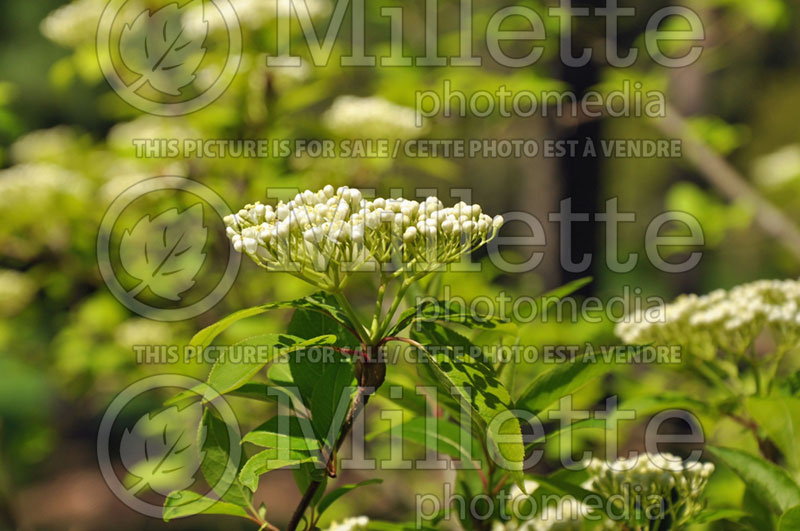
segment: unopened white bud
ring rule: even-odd
[[[245,250],[249,254],[254,254],[258,247],[258,243],[256,239],[248,237],[242,239]]]

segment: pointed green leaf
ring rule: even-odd
[[[733,470],[744,482],[749,488],[775,511],[781,513],[788,510],[796,505],[800,505],[800,488],[786,471],[761,458],[736,449],[710,446],[706,448],[717,458]]]
[[[746,512],[734,509],[705,509],[700,514],[693,518],[692,523],[697,524],[706,524],[722,520],[737,521],[750,515]]]
[[[472,439],[472,434],[463,430],[454,423],[431,417],[413,417],[398,427],[403,439],[422,446],[441,454],[447,455],[455,459],[463,461],[462,466],[466,466],[475,458],[480,457],[480,445]],[[389,426],[366,435],[365,440],[368,442],[385,433],[389,433],[392,428]],[[461,444],[468,439],[472,451],[468,452]]]
[[[344,485],[335,489],[323,497],[319,503],[317,513],[319,516],[336,501],[343,496],[360,487],[382,483],[382,479],[375,478],[373,479],[365,480],[355,484]]]
[[[568,432],[586,429],[606,429],[608,425],[605,419],[589,418],[572,423],[565,426],[559,425],[557,428],[534,440],[529,443],[529,447],[552,440],[563,432]]]
[[[165,522],[175,518],[179,518],[201,514],[211,514],[236,516],[244,518],[250,518],[247,512],[244,508],[234,504],[223,501],[216,501],[191,491],[183,491],[172,492],[165,500],[163,512],[163,518]]]
[[[400,314],[395,324],[386,332],[385,336],[395,336],[416,321],[429,323],[438,322],[458,324],[472,328],[484,328],[491,329],[510,321],[498,317],[481,315],[471,310],[468,306],[454,301],[427,300],[414,307],[406,310]]]
[[[198,434],[198,444],[202,452],[201,470],[206,481],[222,500],[240,506],[248,506],[252,500],[252,496],[239,482],[237,477],[240,466],[243,461],[238,438],[238,431],[213,414],[210,409],[205,409]]]
[[[746,401],[746,407],[748,411],[779,449],[791,469],[800,470],[800,399],[789,397],[764,398],[758,397],[748,397]]]
[[[289,452],[289,457],[281,457],[278,449],[271,448],[257,453],[246,462],[239,475],[240,482],[254,493],[257,489],[260,476],[271,471],[290,466],[294,466],[304,463],[315,462],[317,458],[301,452]]]
[[[288,416],[278,415],[270,419],[244,436],[242,440],[243,443],[251,443],[266,448],[287,449],[293,452],[304,452],[317,451],[321,448],[315,436],[313,427],[309,421],[295,416]]]
[[[343,311],[334,305],[330,304],[329,295],[319,292],[309,296],[290,301],[266,304],[237,311],[210,325],[198,332],[190,341],[190,346],[196,351],[203,351],[212,343],[215,338],[229,327],[239,321],[246,318],[256,316],[271,310],[293,308],[301,308],[329,315],[334,319],[351,327],[349,320]],[[323,334],[319,333],[314,336]]]
[[[513,407],[509,393],[494,374],[493,368],[483,360],[479,352],[462,337],[437,324],[420,321],[418,329],[412,330],[412,338],[425,346],[423,352],[437,384],[443,392],[452,396],[458,404],[463,404],[471,409],[473,422],[486,440],[488,447],[497,451],[507,469],[511,471],[517,483],[522,484],[522,465],[524,461],[524,449],[519,421],[511,411]],[[467,353],[453,348],[458,342],[467,347]]]
[[[794,506],[783,513],[778,521],[777,531],[797,531],[800,527],[800,506]]]
[[[615,412],[611,414],[611,420],[615,421],[618,416],[623,412],[634,411],[638,419],[639,418],[669,409],[688,409],[694,412],[714,412],[714,406],[707,401],[700,400],[687,395],[683,393],[679,393],[666,391],[662,392],[657,395],[647,395],[634,397],[623,402]]]
[[[355,391],[356,385],[353,364],[342,356],[337,354],[336,360],[323,364],[321,377],[312,393],[310,407],[313,426],[320,440],[331,445],[335,444],[349,408],[349,404]]]
[[[328,345],[335,341],[335,336],[323,335],[310,339],[304,339],[286,334],[266,334],[246,339],[235,344],[232,349],[226,350],[213,366],[208,379],[208,384],[221,394],[227,393],[244,385],[267,364],[279,355],[286,354],[311,346]],[[248,351],[243,347],[254,347]]]
[[[601,355],[591,355],[561,364],[535,378],[515,403],[519,406],[524,407],[536,415],[565,396],[573,393],[596,378],[600,377],[615,367],[614,361],[605,361]]]

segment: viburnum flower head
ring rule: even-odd
[[[267,270],[287,271],[324,289],[338,289],[352,271],[381,269],[397,276],[404,274],[422,275],[459,260],[464,255],[482,246],[495,237],[503,222],[502,216],[491,217],[483,213],[479,205],[460,202],[452,207],[445,207],[437,197],[431,196],[420,202],[401,198],[364,198],[359,190],[344,186],[337,189],[329,185],[316,192],[306,190],[287,202],[281,201],[274,206],[260,203],[248,204],[237,213],[225,217],[227,233],[236,251],[245,253]]]
[[[715,469],[713,464],[687,460],[668,453],[646,453],[609,462],[593,458],[589,463],[588,470],[590,478],[585,485],[591,490],[611,499],[612,497],[626,506],[623,513],[635,519],[636,510],[644,510],[646,518],[660,520],[671,516],[675,528],[680,528],[703,510],[705,506],[702,497],[709,478]]]
[[[682,345],[688,348],[692,353],[706,359],[713,359],[720,353],[743,353],[766,330],[773,338],[778,354],[794,348],[800,339],[800,280],[761,280],[737,286],[729,290],[719,290],[700,296],[694,294],[684,295],[662,308],[664,320],[653,322],[639,314],[616,326],[616,333],[624,342],[632,344],[655,344]]]

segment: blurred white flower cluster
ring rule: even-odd
[[[13,143],[9,151],[15,163],[42,162],[60,163],[70,153],[81,148],[76,133],[70,128],[66,126],[58,126],[53,128],[33,131],[23,136]]]
[[[800,280],[762,280],[738,286],[728,291],[718,290],[702,296],[691,294],[681,296],[664,308],[662,321],[652,322],[638,316],[619,323],[616,328],[616,333],[624,342],[632,344],[659,344],[682,345],[690,349],[692,353],[711,360],[718,352],[742,354],[764,330],[771,332],[778,352],[797,346],[800,336]]]
[[[334,522],[327,528],[327,531],[366,531],[368,528],[369,518],[365,516],[357,516],[355,517],[351,517],[344,520],[340,523]]]
[[[77,0],[59,7],[44,18],[40,27],[43,34],[51,40],[66,47],[75,47],[83,43],[94,41],[99,20],[107,2],[103,0]]]
[[[561,496],[556,503],[547,503],[535,517],[521,522],[511,521],[504,524],[500,523],[494,523],[493,531],[576,531],[584,529],[584,521],[591,511],[589,507],[571,496]],[[516,484],[509,492],[509,505],[513,511],[517,510],[521,513],[527,512],[527,508],[523,510],[521,502],[539,488],[539,484],[531,480],[525,480],[526,495]]]
[[[612,462],[596,459],[590,461],[588,470],[592,477],[587,486],[591,490],[623,506],[615,509],[615,514],[622,514],[628,522],[633,523],[644,518],[650,520],[669,521],[669,529],[676,529],[688,523],[704,509],[705,505],[702,499],[703,493],[709,478],[715,469],[713,464],[694,461],[687,461],[668,453],[649,454],[640,454],[628,459],[620,459]]]
[[[584,489],[600,495],[616,506],[607,508],[614,521],[593,513],[592,507],[569,495],[560,497],[556,503],[549,502],[546,496],[540,500],[544,505],[535,517],[522,521],[513,520],[504,524],[496,522],[492,531],[560,531],[583,530],[586,520],[594,522],[597,529],[640,529],[641,522],[648,519],[660,522],[670,518],[670,529],[676,529],[690,521],[704,508],[702,497],[707,482],[714,469],[711,463],[688,462],[668,453],[658,454],[642,454],[630,459],[621,459],[611,462],[595,459],[588,462],[589,478],[580,486]],[[527,480],[525,484],[527,495],[515,485],[509,492],[509,503],[513,516],[518,517],[529,510],[521,505],[522,499],[528,497],[539,488],[538,482]]]
[[[413,109],[395,104],[378,97],[359,97],[347,95],[337,98],[323,116],[323,123],[330,130],[341,137],[373,139],[383,138],[392,139],[411,139],[419,137],[425,133],[425,128],[416,126],[416,114]]]
[[[88,193],[88,182],[78,174],[50,163],[25,163],[0,171],[0,208],[11,208],[30,209],[29,205],[34,204],[42,205],[48,200],[60,195],[69,195],[79,197]]]
[[[14,270],[0,269],[0,315],[7,317],[13,316],[18,313],[27,306],[35,294],[37,289],[35,282],[23,273]]]
[[[318,192],[307,190],[288,202],[279,202],[275,207],[258,203],[247,205],[237,213],[226,217],[227,232],[236,250],[245,253],[263,267],[270,270],[288,271],[324,289],[337,289],[344,281],[348,273],[357,270],[374,270],[386,264],[392,264],[398,277],[401,272],[412,272],[421,275],[458,260],[465,254],[485,244],[495,236],[503,221],[501,216],[491,217],[483,213],[481,207],[460,202],[453,207],[445,208],[439,199],[432,196],[421,202],[401,198],[368,200],[356,189],[328,185]]]
[[[286,16],[293,16],[292,0],[230,0],[239,23],[247,29],[256,31],[263,30],[265,25],[274,19]],[[184,15],[182,23],[187,34],[193,37],[204,37],[207,30],[216,29],[220,31],[228,29],[225,24],[214,24],[209,26],[205,24],[207,18],[204,12],[208,7],[205,2],[196,2],[196,7],[190,6]],[[305,9],[312,19],[329,13],[331,9],[330,0],[293,0],[301,9]],[[203,12],[204,16],[198,16],[197,11]]]
[[[776,188],[788,183],[796,181],[800,176],[800,145],[796,144],[792,144],[783,147],[776,151],[760,158],[755,162],[753,170],[755,178],[760,185],[769,188]]]

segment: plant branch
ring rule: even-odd
[[[664,118],[652,119],[656,127],[667,136],[679,138],[682,142],[688,157],[707,180],[730,200],[742,200],[754,209],[756,221],[765,232],[781,242],[800,260],[800,230],[794,222],[769,201],[760,195],[736,169],[692,133],[684,117],[675,109],[668,104]]]
[[[371,394],[376,389],[366,385],[365,375],[361,379],[355,396],[350,406],[341,431],[338,438],[333,447],[327,446],[323,449],[322,459],[327,470],[331,462],[335,457],[342,444],[351,430],[354,423],[360,413],[365,408]],[[321,481],[312,481],[304,493],[287,527],[288,531],[295,531],[321,485]]]

